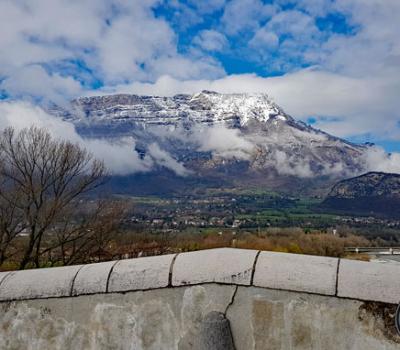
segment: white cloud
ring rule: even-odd
[[[164,75],[154,83],[136,83],[118,86],[107,92],[115,92],[164,95],[169,96],[179,93],[195,93],[202,90],[209,90],[223,93],[246,92],[259,92],[268,93],[287,112],[295,117],[306,121],[311,116],[319,116],[325,118],[317,118],[316,126],[331,133],[336,136],[347,137],[370,133],[382,139],[400,139],[400,131],[397,125],[399,119],[397,91],[400,91],[400,81],[395,77],[360,78],[325,72],[317,69],[307,69],[277,77],[265,78],[259,77],[254,74],[234,75],[214,80],[202,80],[180,81]]]
[[[162,166],[171,170],[180,176],[188,176],[191,172],[185,168],[183,164],[180,163],[172,157],[169,153],[162,149],[160,147],[157,143],[151,143],[148,148],[149,155],[153,158],[158,165]]]
[[[66,101],[66,97],[79,95],[84,92],[80,83],[71,77],[64,77],[57,73],[49,74],[40,66],[36,65],[30,65],[17,70],[3,81],[0,85],[5,90],[14,97],[24,97],[29,96],[42,98],[46,101],[51,101],[62,106]]]
[[[254,37],[250,40],[249,45],[256,48],[263,50],[270,51],[276,49],[279,44],[279,38],[274,32],[268,31],[268,29],[264,27],[262,28],[261,28],[255,33]]]
[[[221,33],[214,30],[203,30],[194,38],[193,43],[197,45],[203,49],[207,51],[211,51],[220,52],[225,50],[228,48],[229,44],[226,37]]]
[[[191,174],[190,170],[186,169],[184,165],[176,160],[156,143],[149,144],[147,155],[142,160],[135,151],[135,139],[127,137],[113,142],[100,139],[85,139],[77,134],[72,124],[49,115],[40,108],[29,103],[23,102],[0,102],[0,121],[1,129],[11,125],[18,130],[28,126],[34,125],[48,129],[54,137],[69,140],[80,144],[93,153],[95,157],[103,160],[112,173],[122,175],[140,172],[147,172],[158,166],[168,168],[180,176],[186,176]],[[266,147],[266,143],[275,142],[271,139],[249,139],[237,129],[230,129],[221,124],[216,126],[191,129],[190,134],[183,130],[177,130],[173,133],[166,133],[164,137],[174,137],[189,145],[193,145],[198,151],[211,152],[214,157],[226,159],[251,160],[255,149],[259,147]],[[305,158],[299,161],[298,157],[292,158],[290,154],[277,150],[270,155],[268,161],[280,174],[297,176],[307,178],[313,176],[310,159]],[[400,172],[400,153],[387,154],[381,147],[371,147],[365,154],[363,161],[365,165],[365,170],[371,171]],[[322,172],[327,175],[340,174],[344,171],[343,164],[337,164],[331,167],[326,167]],[[155,129],[154,134],[162,138],[160,132]]]
[[[224,6],[226,2],[225,0],[204,0],[200,1],[196,0],[189,0],[188,3],[192,4],[198,11],[201,14],[209,14],[222,9]]]
[[[323,17],[332,9],[333,4],[336,0],[316,0],[298,1],[300,2],[288,0],[292,2],[295,2],[298,8],[301,9],[314,16]]]
[[[377,171],[391,173],[400,173],[400,153],[395,153],[387,154],[384,149],[380,147],[375,146],[370,148],[368,152],[365,154],[365,158],[364,160],[366,165],[366,169],[370,171]]]
[[[124,0],[17,0],[1,0],[0,5],[0,89],[15,97],[31,96],[61,103],[66,99],[83,94],[88,84],[99,79],[107,84],[102,91],[89,92],[93,94],[118,91],[165,95],[177,92],[196,92],[205,89],[227,92],[267,92],[289,113],[304,120],[311,116],[317,118],[316,126],[338,136],[347,137],[369,134],[375,139],[400,140],[398,101],[400,86],[400,39],[399,35],[400,5],[399,0],[311,0],[275,0],[272,5],[265,4],[260,0],[168,1],[170,7],[180,14],[174,19],[182,21],[187,14],[188,25],[202,23],[201,30],[193,41],[196,47],[190,45],[184,50],[178,50],[181,34],[173,31],[179,23],[168,23],[167,17],[157,16],[153,10],[162,3],[157,0],[132,1]],[[268,71],[275,70],[289,72],[281,76],[263,78],[254,74],[226,76],[222,64],[211,54],[221,49],[224,54],[240,55],[240,60],[255,60]],[[339,15],[337,23],[331,23],[325,28],[317,25],[317,19],[323,19],[329,15]],[[221,15],[219,21],[211,20],[211,24],[203,19],[211,13]],[[343,34],[335,25],[348,29]],[[313,65],[308,69],[299,69],[305,65]]]
[[[283,10],[276,13],[259,28],[255,32],[249,43],[252,50],[247,53],[250,59],[256,60],[267,65],[269,71],[285,72],[292,71],[303,64],[315,64],[314,55],[309,53],[320,48],[324,35],[318,28],[316,24],[316,19],[303,11],[294,9],[290,10]]]
[[[311,170],[309,160],[305,159],[299,162],[299,160],[293,161],[289,155],[284,152],[277,150],[274,155],[273,154],[278,173],[286,175],[291,175],[306,178],[313,176],[313,171]]]
[[[65,138],[75,142],[81,138],[76,133],[73,125],[49,115],[41,108],[26,102],[0,102],[0,128],[3,129],[9,127],[14,127],[17,131],[34,125],[43,128],[47,128],[56,138]]]
[[[173,171],[180,176],[185,176],[189,174],[185,167],[170,156],[167,152],[163,150],[155,143],[150,145],[148,154],[142,160],[134,150],[135,146],[135,140],[131,138],[127,137],[114,142],[101,139],[85,139],[78,135],[74,127],[71,123],[62,120],[48,114],[41,108],[26,102],[0,102],[0,130],[10,126],[18,130],[31,126],[35,126],[45,128],[56,138],[70,141],[79,144],[84,147],[94,155],[97,159],[101,159],[113,174],[124,175],[140,172],[148,172],[156,166],[165,167]]]
[[[248,30],[252,31],[260,27],[260,21],[270,17],[276,12],[276,6],[263,4],[263,2],[259,0],[232,0],[226,5],[222,19],[222,23],[224,26],[226,33],[230,35],[235,35]]]
[[[249,160],[251,156],[251,153],[254,149],[255,145],[244,137],[238,129],[230,129],[223,125],[217,125],[213,126],[200,129],[195,131],[194,137],[199,145],[199,151],[212,152],[213,156],[220,157],[226,159],[234,159]]]
[[[211,58],[179,54],[177,47],[177,37],[167,21],[156,17],[152,10],[158,4],[158,0],[135,1],[115,0],[109,1],[101,0],[97,1],[85,0],[78,1],[62,0],[22,0],[18,1],[4,0],[0,2],[0,79],[7,79],[0,86],[10,94],[18,96],[24,94],[36,97],[57,98],[63,94],[67,98],[79,95],[82,89],[80,82],[82,71],[88,70],[107,84],[137,80],[153,80],[162,74],[168,74],[180,79],[194,79],[206,76],[214,78],[225,74],[220,64]],[[79,65],[75,76],[63,77],[63,66],[72,64]]]

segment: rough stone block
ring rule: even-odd
[[[220,312],[213,311],[207,314],[202,323],[201,326],[197,341],[194,348],[196,350],[235,350],[230,326],[229,321],[224,314]]]
[[[391,303],[400,303],[400,265],[392,263],[382,263],[366,262],[342,259],[340,262],[338,278],[338,296],[363,300],[377,301]]]
[[[335,295],[338,259],[334,258],[272,252],[261,252],[256,265],[254,279],[255,286],[294,291],[305,292],[328,295]]]
[[[31,299],[38,298],[61,297],[70,296],[73,279],[81,266],[76,266],[36,269],[12,272],[10,275],[5,278],[0,287],[0,301],[9,300]]]
[[[111,274],[108,292],[117,292],[126,291],[143,290],[167,287],[169,282],[169,273],[172,262],[175,255],[164,255],[162,256],[146,257],[119,261],[115,266]]]
[[[72,295],[92,294],[97,293],[105,293],[106,291],[108,278],[111,270],[113,266],[118,262],[114,261],[108,261],[110,262],[105,262],[86,265],[81,268],[78,273],[75,279],[73,287]]]
[[[257,251],[253,250],[223,248],[221,249],[216,249],[199,251],[179,254],[176,259],[173,269],[172,282],[173,286],[189,285],[212,282],[243,285],[250,285],[253,267]]]

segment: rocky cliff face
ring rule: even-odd
[[[377,172],[371,172],[366,174],[356,177],[341,181],[334,186],[325,200],[323,206],[329,209],[365,215],[378,215],[392,217],[400,217],[400,175]]]
[[[293,177],[307,179],[324,176],[338,178],[362,172],[365,167],[363,156],[367,146],[356,145],[337,138],[293,119],[264,94],[219,94],[214,92],[204,91],[193,95],[177,95],[169,97],[126,95],[117,95],[81,98],[73,101],[71,110],[55,108],[50,112],[74,123],[80,135],[90,138],[106,138],[115,142],[128,137],[133,141],[135,150],[143,160],[151,154],[155,147],[162,150],[187,169],[187,173],[202,177],[214,176],[228,178],[234,178],[239,181],[256,177],[260,182],[282,177]]]
[[[390,174],[379,172],[371,172],[360,176],[342,181],[334,186],[328,196],[334,198],[345,198],[376,197],[400,198],[400,175],[396,174]]]
[[[204,91],[199,94],[189,95],[182,94],[169,97],[127,95],[125,94],[79,98],[73,102],[73,113],[69,116],[72,120],[83,122],[88,121],[92,123],[101,124],[105,122],[127,122],[146,125],[173,125],[177,126],[183,123],[199,123],[208,125],[221,122],[238,127],[245,125],[251,120],[257,120],[263,122],[276,118],[282,120],[294,120],[288,116],[264,94],[219,94],[214,92]]]

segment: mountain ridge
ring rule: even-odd
[[[117,142],[129,138],[133,143],[132,147],[142,159],[154,158],[151,150],[157,148],[166,154],[198,177],[210,177],[235,178],[235,183],[242,183],[254,179],[259,184],[269,184],[272,177],[304,178],[331,177],[338,179],[364,172],[366,167],[364,156],[368,146],[355,144],[326,133],[291,117],[265,93],[249,94],[221,94],[209,91],[203,91],[196,94],[179,94],[171,97],[130,95],[124,94],[84,97],[72,101],[70,110],[57,107],[51,109],[50,113],[74,124],[79,134],[86,138],[99,138]]]
[[[339,212],[356,213],[363,215],[374,215],[400,218],[400,175],[398,174],[379,172],[370,172],[358,176],[340,181],[334,185],[322,204],[323,208]]]

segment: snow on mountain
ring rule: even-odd
[[[71,109],[52,108],[51,112],[73,123],[81,135],[92,138],[105,138],[116,141],[128,137],[133,140],[135,150],[140,154],[141,158],[152,157],[151,153],[155,145],[189,173],[196,173],[201,176],[212,173],[224,176],[255,176],[260,177],[282,175],[306,178],[328,175],[338,177],[362,172],[365,166],[364,157],[366,146],[355,145],[315,129],[290,117],[265,94],[221,94],[214,92],[204,91],[193,95],[182,94],[169,97],[126,95],[115,95],[92,97],[84,97],[73,101]],[[154,162],[159,165],[172,164],[172,162]]]
[[[242,126],[252,119],[265,122],[271,118],[277,118],[283,120],[288,118],[283,111],[264,94],[219,94],[214,92],[204,91],[198,94],[190,95],[181,94],[170,97],[123,95],[116,95],[89,97],[84,97],[73,101],[73,109],[68,117],[76,121],[84,122],[90,119],[90,123],[100,123],[106,120],[113,122],[122,121],[151,124],[177,124],[184,121],[204,123],[232,122]]]

